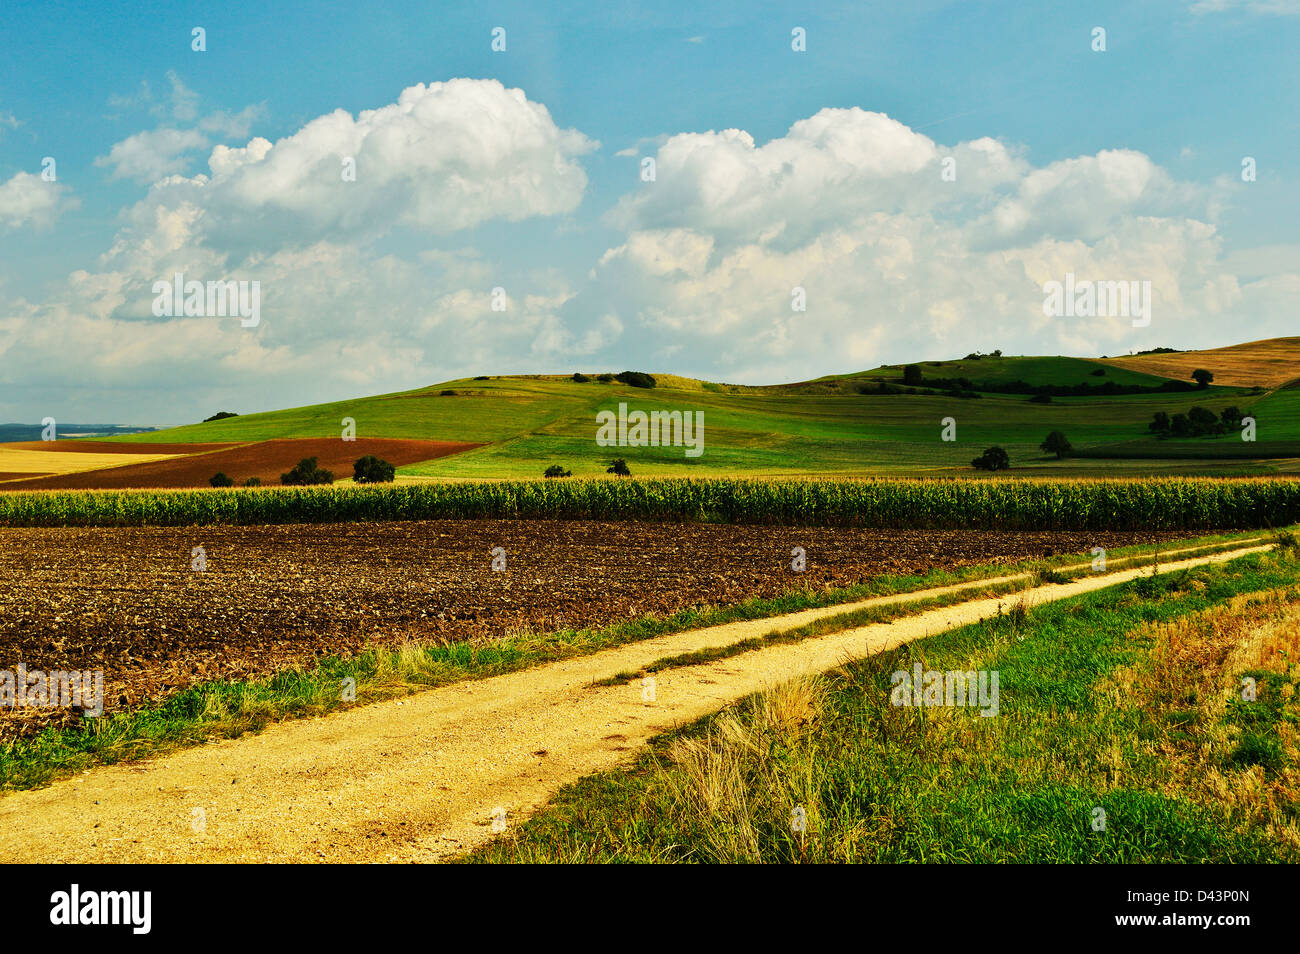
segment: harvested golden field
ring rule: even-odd
[[[47,442],[43,449],[40,442],[0,444],[0,480],[22,479],[40,475],[60,475],[127,465],[141,464],[169,459],[179,455],[152,448],[146,453],[130,453],[131,445],[122,445],[127,452],[112,450],[98,450],[70,452],[67,442]]]
[[[1203,368],[1213,373],[1216,385],[1249,387],[1253,386],[1276,387],[1300,377],[1300,336],[1263,340],[1209,350],[1132,356],[1103,359],[1104,363],[1131,370],[1187,381],[1195,369]]]

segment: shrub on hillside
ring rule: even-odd
[[[440,391],[440,396],[455,396],[457,392],[451,389],[445,389]]]
[[[590,381],[590,377],[580,372],[573,372],[572,380],[577,383],[586,383]]]
[[[395,477],[395,467],[388,462],[373,455],[366,455],[355,461],[353,478],[355,483],[385,483],[392,482]]]
[[[544,475],[545,478],[560,478],[572,476],[572,472],[564,469],[561,465],[554,464],[546,468]]]
[[[230,487],[234,485],[234,481],[223,472],[218,472],[209,479],[209,482],[212,487]]]
[[[597,380],[602,383],[611,383],[614,379],[614,375],[610,373],[603,373],[597,376]]]
[[[242,486],[246,487],[260,487],[262,484],[260,477],[255,476],[247,478]]]
[[[1204,369],[1195,369],[1191,375],[1192,379],[1196,381],[1198,388],[1204,389],[1212,382],[1214,377],[1212,373]]]
[[[222,411],[202,420],[205,423],[230,418],[237,416],[239,415],[235,412],[230,412]]]
[[[624,371],[615,376],[616,380],[634,387],[643,388],[654,388],[656,383],[654,378],[647,373],[635,371]]]
[[[972,460],[972,467],[983,470],[994,471],[1009,469],[1009,456],[1003,448],[995,446],[987,449],[978,457]]]
[[[915,364],[909,364],[904,367],[903,372],[903,381],[904,385],[913,386],[921,386],[923,383],[923,375],[921,367]]]
[[[612,461],[611,466],[607,469],[607,473],[623,476],[631,476],[631,472],[624,458],[619,458]]]
[[[333,484],[334,478],[333,473],[318,466],[318,458],[313,457],[303,459],[288,472],[281,475],[281,484],[299,486],[329,484]]]

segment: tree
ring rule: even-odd
[[[262,484],[260,477],[253,476],[246,479],[243,485],[245,487],[260,487]]]
[[[994,471],[1009,469],[1010,465],[1008,453],[1002,448],[995,446],[987,449],[978,457],[972,461],[972,467],[983,470]]]
[[[212,487],[230,487],[234,485],[234,481],[223,472],[218,472],[211,477],[209,482]]]
[[[1199,388],[1206,388],[1213,379],[1213,374],[1207,370],[1203,369],[1197,369],[1192,372],[1191,378],[1196,381]]]
[[[1222,433],[1223,428],[1218,415],[1206,408],[1194,405],[1187,413],[1188,420],[1192,436],[1212,435]]]
[[[903,372],[903,384],[907,386],[921,386],[923,383],[923,376],[921,367],[916,364],[909,364],[904,367]]]
[[[580,372],[573,372],[572,380],[577,383],[586,383],[590,381],[590,377]]]
[[[572,472],[564,469],[561,465],[553,464],[546,469],[544,473],[544,478],[562,478],[572,476]]]
[[[1191,431],[1191,426],[1187,414],[1177,413],[1170,418],[1170,434],[1175,437],[1183,437],[1192,436]]]
[[[1223,409],[1220,416],[1220,419],[1225,429],[1236,429],[1240,427],[1244,413],[1236,406],[1230,406]]]
[[[1062,459],[1072,450],[1072,446],[1062,431],[1054,430],[1048,434],[1046,438],[1040,445],[1040,449],[1047,453],[1055,454],[1058,459]]]
[[[1161,436],[1166,436],[1169,434],[1171,425],[1168,413],[1163,411],[1159,411],[1154,414],[1153,419],[1148,425],[1149,430]]]
[[[630,476],[631,472],[625,460],[620,458],[612,461],[611,467],[607,468],[607,473],[623,476]]]
[[[239,415],[234,412],[221,411],[209,417],[204,419],[203,423],[231,418]]]
[[[307,485],[330,484],[334,481],[333,473],[318,467],[318,458],[313,457],[303,459],[288,472],[281,475],[281,482],[285,485]]]
[[[395,467],[388,462],[373,455],[366,455],[354,462],[354,482],[363,484],[368,483],[383,483],[392,482],[395,478]]]

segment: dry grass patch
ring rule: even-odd
[[[1117,709],[1143,712],[1150,726],[1141,745],[1162,763],[1164,792],[1197,791],[1207,800],[1224,805],[1236,819],[1265,827],[1271,836],[1300,849],[1300,719],[1297,715],[1296,693],[1300,680],[1300,588],[1290,587],[1238,597],[1212,610],[1144,628],[1132,634],[1132,639],[1151,642],[1149,652],[1139,663],[1114,672],[1104,692]]]

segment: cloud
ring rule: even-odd
[[[27,226],[38,228],[49,228],[63,212],[77,207],[78,203],[66,186],[57,182],[49,182],[34,174],[20,171],[0,186],[0,229],[11,229]]]
[[[170,94],[168,100],[162,103],[155,104],[152,111],[160,118],[183,122],[189,122],[197,119],[198,111],[199,95],[187,86],[174,71],[168,71],[166,77],[170,86]]]
[[[182,172],[188,167],[194,153],[209,146],[209,139],[198,131],[162,128],[135,134],[115,144],[107,155],[95,159],[95,166],[112,168],[112,179],[128,178],[143,184],[153,183],[167,176]]]
[[[467,374],[564,370],[579,356],[587,367],[635,366],[759,384],[999,347],[1033,353],[1113,354],[1146,347],[1223,344],[1223,328],[1249,325],[1249,338],[1289,333],[1300,279],[1293,247],[1223,252],[1215,211],[1243,188],[1226,180],[1203,186],[1180,181],[1141,152],[1117,148],[1034,166],[1015,145],[988,138],[943,144],[880,112],[824,108],[765,144],[738,128],[652,138],[656,181],[634,184],[603,216],[619,233],[581,274],[492,260],[473,247],[457,247],[456,234],[486,223],[550,217],[556,236],[587,192],[582,157],[598,145],[580,132],[558,127],[544,106],[493,80],[453,80],[408,88],[389,105],[355,114],[339,110],[317,117],[287,137],[212,146],[205,174],[180,175],[167,164],[197,153],[155,143],[149,192],[123,212],[123,226],[92,269],[76,271],[37,303],[12,300],[0,324],[0,390],[45,402],[64,417],[85,417],[87,409],[141,423],[132,389],[142,380],[168,395],[166,420],[186,420],[238,394],[247,409],[293,405],[416,386]],[[244,330],[236,319],[153,317],[151,284],[178,271],[192,278],[261,281],[263,325]],[[1042,314],[1043,284],[1071,272],[1081,279],[1152,282],[1152,327],[1138,330],[1126,319],[1055,319]],[[30,178],[0,187],[0,222],[8,193],[31,189]],[[494,286],[507,289],[508,311],[492,310]],[[145,168],[121,150],[112,168]],[[348,158],[355,160],[355,182],[341,175]],[[30,208],[15,217],[29,223],[41,215]]]
[[[456,374],[462,366],[531,368],[608,345],[619,333],[613,317],[575,332],[559,315],[575,292],[562,275],[484,261],[474,249],[432,250],[410,257],[379,251],[374,241],[400,227],[440,237],[493,220],[566,215],[582,200],[587,180],[579,159],[598,144],[577,132],[556,127],[545,107],[494,81],[457,80],[405,89],[394,104],[352,115],[341,110],[319,117],[281,141],[254,138],[239,147],[216,144],[208,157],[208,174],[189,177],[174,173],[203,137],[197,130],[166,129],[136,134],[118,144],[102,162],[117,174],[153,182],[147,194],[123,213],[124,225],[93,270],[77,270],[39,302],[12,301],[0,321],[0,382],[6,392],[49,404],[50,413],[140,420],[133,391],[141,380],[169,396],[162,422],[186,419],[234,391],[252,408],[425,384]],[[260,281],[262,324],[244,329],[236,318],[154,318],[152,285],[178,271],[193,279]],[[508,311],[492,311],[492,287],[507,287]],[[340,173],[343,157],[356,158],[356,182],[345,182]]]
[[[760,146],[742,129],[671,136],[658,150],[655,181],[620,200],[608,217],[610,224],[627,230],[684,226],[708,230],[723,236],[780,236],[783,242],[807,241],[822,227],[871,210],[906,210],[921,214],[946,204],[980,200],[988,191],[1021,175],[1026,165],[997,141],[983,140],[963,145],[954,154],[942,151],[934,141],[888,116],[854,107],[850,109],[825,109],[793,125],[787,135]],[[956,184],[941,180],[941,159],[956,158],[958,171]]]
[[[494,80],[456,79],[405,89],[394,104],[352,115],[341,109],[313,120],[294,134],[274,143],[258,138],[239,150],[218,146],[210,158],[211,178],[175,186],[178,191],[191,191],[210,212],[214,232],[273,235],[277,241],[312,241],[326,237],[372,237],[402,225],[433,233],[455,232],[494,219],[509,221],[567,213],[579,205],[588,181],[578,158],[599,145],[577,131],[557,128],[545,107]],[[345,165],[355,172],[354,180],[344,176]]]
[[[220,110],[209,114],[198,122],[199,129],[224,138],[244,138],[248,136],[253,123],[265,118],[267,111],[264,104],[254,104],[236,113]]]
[[[1239,12],[1252,15],[1265,16],[1300,16],[1300,0],[1195,0],[1190,7],[1191,12],[1198,15],[1227,12]]]
[[[1037,353],[1110,353],[1165,343],[1219,343],[1225,317],[1243,313],[1263,316],[1251,336],[1287,333],[1280,303],[1297,270],[1281,254],[1269,257],[1283,268],[1243,280],[1223,257],[1214,213],[1232,194],[1226,182],[1204,187],[1178,181],[1141,152],[1116,148],[1034,167],[1014,149],[989,138],[944,146],[885,115],[857,109],[826,109],[794,124],[786,135],[760,145],[741,129],[673,136],[658,149],[656,178],[620,199],[606,218],[627,232],[625,239],[604,253],[569,309],[575,313],[614,315],[626,326],[619,345],[651,365],[757,383],[873,366],[878,363],[1016,346]],[[1068,273],[1097,280],[1152,282],[1152,327],[1138,330],[1125,318],[1063,321],[1042,315],[1043,285]],[[795,311],[796,289],[806,300],[806,311]]]

